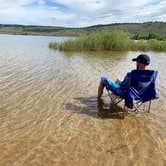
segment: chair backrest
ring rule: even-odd
[[[131,73],[130,85],[129,90],[130,95],[132,99],[139,100],[143,102],[158,98],[160,98],[159,97],[156,91],[155,82],[158,72],[159,71],[149,70],[133,70]]]

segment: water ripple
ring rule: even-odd
[[[165,90],[165,63],[166,58],[165,53],[160,53],[156,56],[154,52],[150,52],[153,63],[152,68],[159,70],[159,75],[157,79],[157,86],[160,96],[160,100],[154,102],[152,106],[152,113],[147,115],[131,114],[132,115],[111,114],[108,112],[109,100],[105,99],[104,111],[106,111],[103,117],[99,116],[99,111],[97,99],[97,90],[100,77],[104,75],[114,80],[118,77],[122,79],[126,72],[134,68],[135,64],[131,63],[131,59],[139,52],[106,52],[66,53],[50,50],[47,44],[55,38],[44,37],[6,36],[0,43],[1,52],[0,57],[0,136],[1,140],[0,145],[1,152],[0,157],[0,165],[40,165],[84,165],[114,165],[152,165],[163,165],[166,159],[165,124],[166,113],[165,100],[166,95]],[[10,48],[6,48],[4,43],[9,43]]]

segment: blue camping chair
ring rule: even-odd
[[[135,109],[133,110],[138,112],[141,107],[141,105],[144,105],[143,110],[144,111],[150,112],[151,102],[154,99],[158,99],[159,97],[159,96],[156,91],[155,82],[158,72],[153,70],[133,70],[130,75],[128,88],[126,89],[125,94],[124,96],[116,96],[116,94],[114,94],[108,89],[110,88],[106,86],[107,91],[111,99],[112,103],[116,104],[116,105],[122,101],[124,101],[124,108],[127,107],[131,109]],[[148,106],[146,109],[146,104],[148,104]]]

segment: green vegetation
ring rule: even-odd
[[[153,39],[160,40],[166,40],[166,36],[164,37],[162,37],[154,33],[145,34],[143,35],[138,33],[134,35],[133,35],[132,39],[137,40],[149,40]]]
[[[0,24],[0,34],[16,34],[37,35],[58,36],[79,36],[85,34],[94,32],[98,31],[102,31],[119,30],[129,33],[132,35],[138,34],[142,36],[143,35],[155,34],[160,36],[163,37],[166,35],[166,22],[147,22],[143,23],[121,23],[97,25],[92,26],[88,27],[78,28],[60,27],[52,26],[34,26],[30,25],[26,26],[22,25],[8,25]]]
[[[121,23],[101,25],[97,25],[88,27],[80,28],[57,27],[53,26],[34,26],[28,25],[30,26],[18,25],[8,25],[0,24],[0,34],[28,35],[37,35],[58,36],[79,36],[74,40],[70,40],[60,44],[58,43],[50,43],[50,48],[55,48],[61,50],[72,50],[76,51],[91,50],[149,50],[166,51],[166,22],[146,22],[144,23]]]
[[[66,51],[87,51],[106,50],[116,50],[120,51],[133,50],[142,50],[146,51],[147,50],[166,51],[166,40],[161,41],[159,40],[154,39],[146,40],[141,40],[137,41],[130,39],[132,38],[131,35],[125,32],[121,31],[114,30],[112,31],[101,31],[85,34],[87,35],[83,35],[75,39],[69,40],[62,43],[56,43],[58,42],[52,43],[50,43],[49,47],[52,48],[61,50]]]
[[[130,47],[132,51],[133,50],[137,51],[138,50],[147,51],[151,50],[156,51],[166,51],[166,40],[160,41],[161,40],[152,39],[150,40],[142,40],[135,42],[131,42],[131,43]]]
[[[65,43],[50,43],[49,47],[61,50],[70,51],[80,51],[87,50],[85,51],[94,50],[126,50],[128,47],[130,40],[129,36],[127,33],[120,31],[102,31],[94,33],[84,35],[77,38],[73,40],[69,40],[64,42]]]

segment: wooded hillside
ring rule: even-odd
[[[71,28],[65,27],[45,26],[34,26],[14,25],[6,25],[0,24],[0,34],[6,34],[33,35],[39,35],[58,36],[75,36],[94,31],[106,30],[117,29],[125,31],[130,33],[131,34],[146,34],[153,33],[157,34],[161,36],[166,36],[166,22],[147,22],[145,23],[118,23],[114,24],[98,25],[88,27],[80,28]]]

